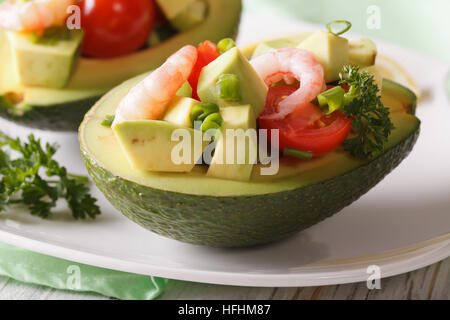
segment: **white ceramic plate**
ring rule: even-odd
[[[256,248],[227,250],[193,246],[181,243],[152,234],[125,218],[111,206],[93,185],[94,194],[100,199],[103,215],[95,221],[72,221],[62,209],[53,220],[42,221],[18,209],[0,216],[0,240],[20,247],[82,263],[131,272],[185,280],[221,284],[259,286],[293,286],[324,285],[367,280],[366,268],[370,265],[379,265],[383,276],[392,276],[434,263],[450,255],[450,133],[448,126],[450,108],[444,89],[444,79],[449,67],[431,59],[391,45],[379,43],[380,52],[395,58],[410,71],[424,93],[424,98],[418,109],[418,116],[423,120],[422,133],[413,152],[398,168],[376,187],[358,201],[338,214],[284,241]],[[265,37],[314,29],[312,25],[296,22],[276,21],[271,17],[243,16],[240,43],[249,43]],[[35,131],[46,140],[58,141],[62,146],[57,158],[74,173],[85,173],[75,134],[59,134]],[[11,134],[24,136],[31,131],[2,121],[0,127]]]

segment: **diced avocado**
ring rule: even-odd
[[[351,65],[361,66],[362,67],[371,66],[375,64],[377,53],[377,49],[375,43],[368,39],[359,39],[361,40],[353,41],[349,42],[349,61]]]
[[[198,0],[188,5],[186,9],[177,15],[177,16],[170,20],[171,25],[176,29],[182,32],[187,30],[202,22],[205,18],[207,13],[207,5],[204,1]]]
[[[175,97],[171,102],[167,108],[167,110],[162,120],[184,127],[192,128],[192,122],[190,117],[191,111],[194,106],[199,104],[198,101],[190,98],[182,97]]]
[[[177,92],[176,95],[180,97],[186,97],[191,98],[192,96],[192,88],[189,83],[187,80]]]
[[[188,8],[188,6],[198,0],[156,0],[157,3],[163,12],[165,16],[169,21],[173,19]]]
[[[296,48],[299,44],[300,43],[294,40],[296,39],[292,39],[289,38],[285,39],[279,39],[262,42],[256,47],[253,53],[252,59],[257,57],[265,53],[279,49],[289,47]]]
[[[222,107],[233,105],[242,105],[249,104],[254,108],[254,112],[257,117],[264,108],[268,89],[266,85],[253,68],[247,59],[236,46],[229,50],[204,68],[201,72],[198,84],[197,92],[202,102],[207,102],[214,103]],[[239,79],[240,86],[241,100],[236,102],[232,102],[220,99],[218,96],[216,85],[219,77],[224,74],[235,74]]]
[[[224,122],[221,135],[217,142],[214,155],[211,161],[210,166],[207,172],[207,176],[212,177],[231,180],[245,181],[249,181],[251,176],[253,167],[256,162],[257,156],[257,141],[256,130],[249,131],[249,136],[245,137],[246,129],[256,129],[256,118],[254,114],[253,109],[250,105],[237,106],[224,108],[219,110]],[[232,152],[235,156],[231,159],[232,155],[227,152]],[[234,148],[229,148],[233,142]],[[240,156],[241,161],[237,162]],[[254,136],[251,138],[251,133]],[[234,142],[229,140],[231,138]]]
[[[326,83],[339,80],[339,75],[342,71],[343,66],[349,64],[349,47],[348,40],[342,37],[337,36],[325,31],[317,31],[300,43],[299,48],[312,52],[320,62],[324,69]]]
[[[14,32],[7,32],[7,36],[10,46],[13,59],[14,69],[16,70],[19,80],[22,85],[43,87],[50,88],[62,88],[67,84],[69,80],[77,60],[80,46],[83,38],[83,32],[79,30],[70,31],[70,39],[59,40],[55,43],[49,44],[32,43],[27,35]]]
[[[116,138],[129,163],[133,168],[138,170],[168,172],[190,172],[197,161],[201,156],[203,151],[203,147],[199,150],[195,150],[194,143],[194,134],[200,134],[200,142],[202,139],[200,131],[195,133],[193,129],[187,128],[164,121],[156,120],[139,120],[137,121],[127,121],[114,125],[112,128]],[[186,163],[177,163],[172,155],[175,149],[183,140],[177,141],[172,141],[172,135],[176,129],[182,129],[184,133],[189,141],[183,143],[189,143],[186,148],[179,152],[187,151],[191,153],[186,155]]]

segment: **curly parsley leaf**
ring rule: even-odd
[[[372,157],[382,152],[384,145],[387,141],[394,127],[390,117],[390,110],[381,103],[380,91],[374,80],[373,76],[366,71],[359,72],[359,67],[349,66],[345,66],[339,83],[348,85],[350,88],[345,97],[345,103],[343,111],[349,118],[353,118],[352,127],[352,135],[343,144],[344,148],[354,156],[359,157]]]
[[[75,219],[84,219],[88,217],[93,219],[100,214],[100,208],[95,204],[97,200],[90,195],[87,185],[88,178],[69,175],[66,169],[58,164],[53,158],[59,146],[47,143],[43,148],[40,140],[31,135],[27,136],[29,141],[23,142],[19,139],[13,139],[0,131],[0,212],[15,204],[21,204],[26,206],[31,214],[44,218],[50,218],[52,214],[52,209],[56,206],[59,199],[64,198]],[[15,158],[11,157],[10,153],[19,155]]]

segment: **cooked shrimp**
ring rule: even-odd
[[[119,104],[113,125],[130,120],[145,120],[143,119],[153,120],[157,119],[162,115],[171,99],[175,96],[176,93],[187,80],[197,60],[197,49],[190,45],[182,48],[170,57],[162,66],[155,70],[142,81],[132,88]]]
[[[300,83],[300,88],[285,99],[279,103],[277,112],[267,115],[262,115],[262,117],[270,119],[282,119],[299,107],[306,105],[316,98],[318,94],[322,92],[325,86],[324,73],[323,68],[313,54],[305,50],[294,48],[285,48],[266,53],[257,57],[250,62],[258,74],[265,82],[269,86],[281,80],[284,80],[291,84],[293,79],[297,79]]]
[[[15,31],[34,31],[41,32],[45,29],[52,26],[63,25],[68,15],[67,11],[68,7],[75,4],[77,0],[33,0],[26,2],[20,2],[16,0],[10,0],[1,4],[0,5],[0,29],[3,29]]]

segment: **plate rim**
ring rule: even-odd
[[[37,240],[30,237],[10,233],[0,229],[0,241],[28,250],[66,260],[107,269],[150,276],[161,277],[176,280],[222,285],[260,287],[300,287],[332,285],[351,283],[366,281],[368,277],[367,266],[376,265],[380,267],[381,277],[385,278],[405,273],[422,268],[448,258],[450,254],[450,233],[415,244],[392,250],[340,260],[324,260],[298,268],[296,272],[289,272],[281,274],[245,273],[212,271],[189,269],[181,267],[165,267],[115,258],[71,248],[65,246]],[[328,265],[334,264],[335,271],[323,271]],[[345,263],[336,263],[336,261],[345,261]],[[345,269],[353,265],[353,269]],[[355,263],[358,259],[363,259]]]

